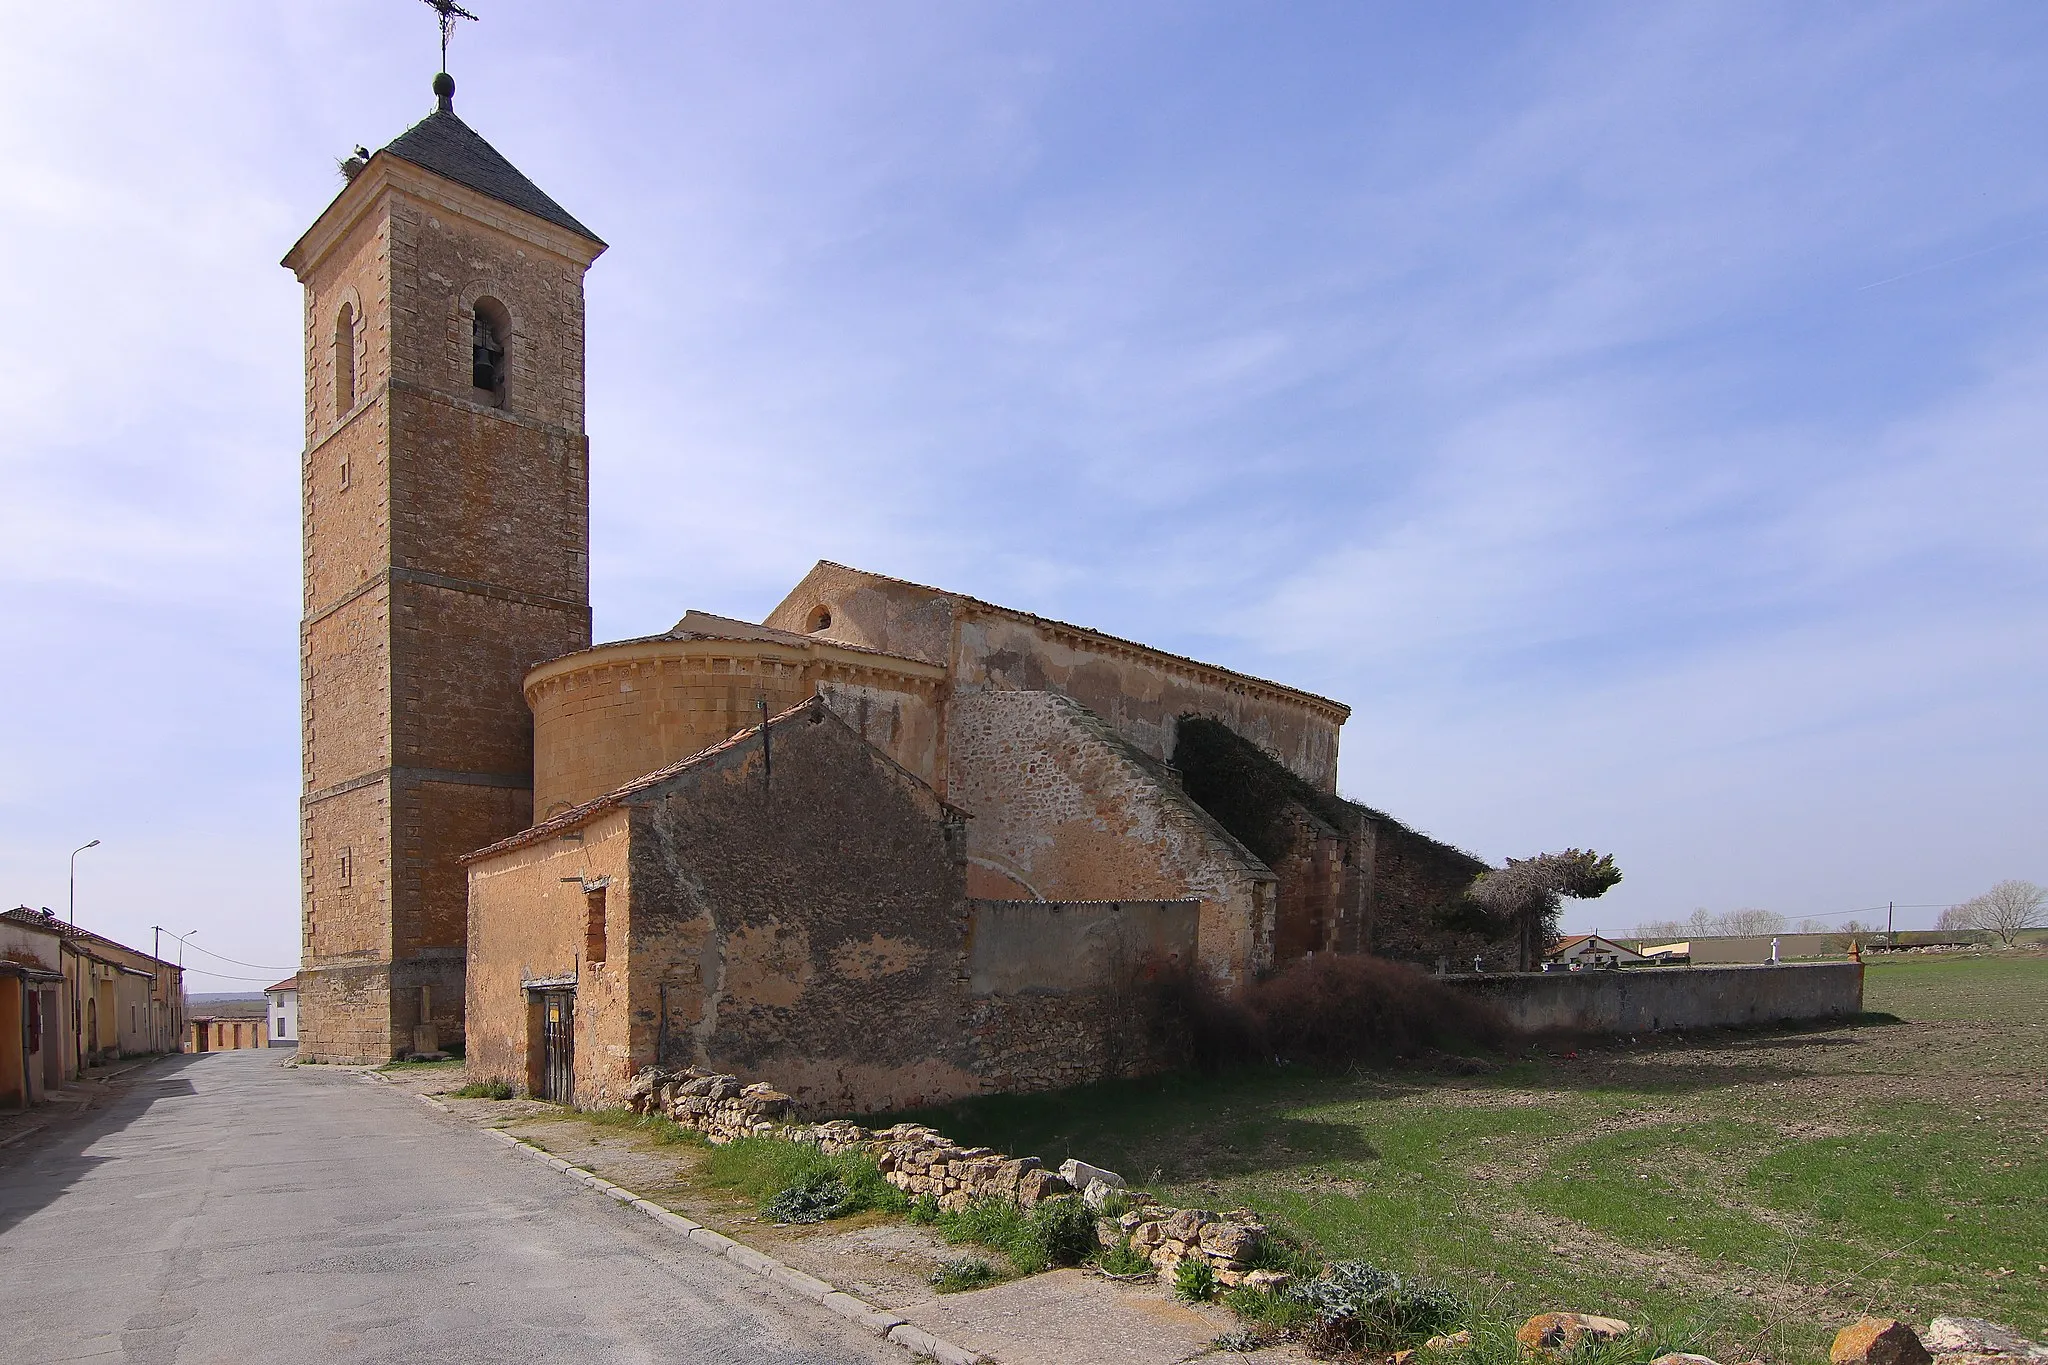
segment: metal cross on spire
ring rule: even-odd
[[[458,20],[478,21],[478,16],[468,10],[454,0],[423,0],[437,15],[441,44],[441,70],[445,73],[447,66],[447,50],[450,37]]]

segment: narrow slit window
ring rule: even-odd
[[[585,890],[586,932],[585,957],[587,962],[595,964],[604,962],[606,958],[607,916],[606,901],[607,887],[599,886]]]
[[[352,884],[352,849],[345,847],[339,851],[337,863],[338,885],[343,888],[349,888]]]
[[[335,403],[337,421],[347,415],[355,405],[356,391],[356,372],[357,320],[352,305],[344,302],[337,316],[333,348]]]

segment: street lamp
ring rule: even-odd
[[[70,925],[75,926],[75,877],[76,859],[79,853],[98,846],[101,841],[96,838],[88,843],[72,851],[70,858],[69,917]]]

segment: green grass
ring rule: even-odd
[[[1958,954],[1876,959],[1867,964],[1865,978],[1866,1008],[1920,1021],[1975,1021],[2048,1024],[2048,957],[2012,954]]]
[[[439,1061],[394,1060],[374,1069],[378,1071],[411,1074],[430,1074],[438,1072],[460,1072],[465,1065],[461,1057],[450,1057]]]
[[[712,1148],[703,1170],[707,1184],[737,1191],[766,1207],[784,1192],[807,1183],[828,1180],[840,1181],[845,1193],[835,1217],[870,1209],[905,1212],[909,1206],[904,1194],[887,1183],[872,1157],[856,1151],[829,1156],[814,1144],[767,1137],[746,1137]]]
[[[696,1131],[683,1127],[664,1115],[641,1114],[622,1107],[579,1112],[577,1118],[603,1127],[638,1132],[666,1145],[684,1145],[706,1148],[711,1146],[708,1139]]]
[[[1050,1200],[1030,1210],[1021,1209],[1006,1199],[976,1198],[963,1209],[942,1211],[920,1199],[910,1209],[913,1221],[933,1225],[949,1243],[973,1243],[1003,1254],[1013,1273],[1027,1275],[1055,1266],[1077,1265],[1095,1257],[1101,1250],[1094,1225],[1094,1215],[1074,1196]]]
[[[1612,1314],[1646,1325],[1655,1341],[1723,1359],[1820,1359],[1835,1328],[1866,1309],[1921,1320],[1943,1313],[1990,1317],[2038,1338],[2048,1335],[2048,1157],[2037,1099],[2048,1079],[2048,956],[1924,957],[1873,962],[1866,973],[1866,1007],[1904,1021],[1869,1027],[1733,1034],[1503,1059],[1493,1072],[1469,1077],[1390,1071],[1318,1074],[1291,1067],[1210,1078],[1162,1077],[1051,1095],[990,1097],[913,1115],[957,1140],[1057,1162],[1070,1154],[1114,1169],[1172,1202],[1222,1209],[1246,1204],[1325,1259],[1358,1258],[1447,1286],[1474,1304],[1474,1362],[1513,1359],[1512,1343],[1486,1343],[1533,1312],[1564,1309]],[[1606,1351],[1633,1361],[1643,1340]]]
[[[502,1079],[491,1079],[468,1083],[452,1092],[453,1097],[469,1099],[487,1099],[498,1101],[513,1099],[517,1091],[511,1083]]]

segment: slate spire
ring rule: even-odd
[[[572,232],[602,247],[603,241],[560,206],[453,112],[455,81],[443,71],[432,81],[438,108],[382,149],[387,153]]]

